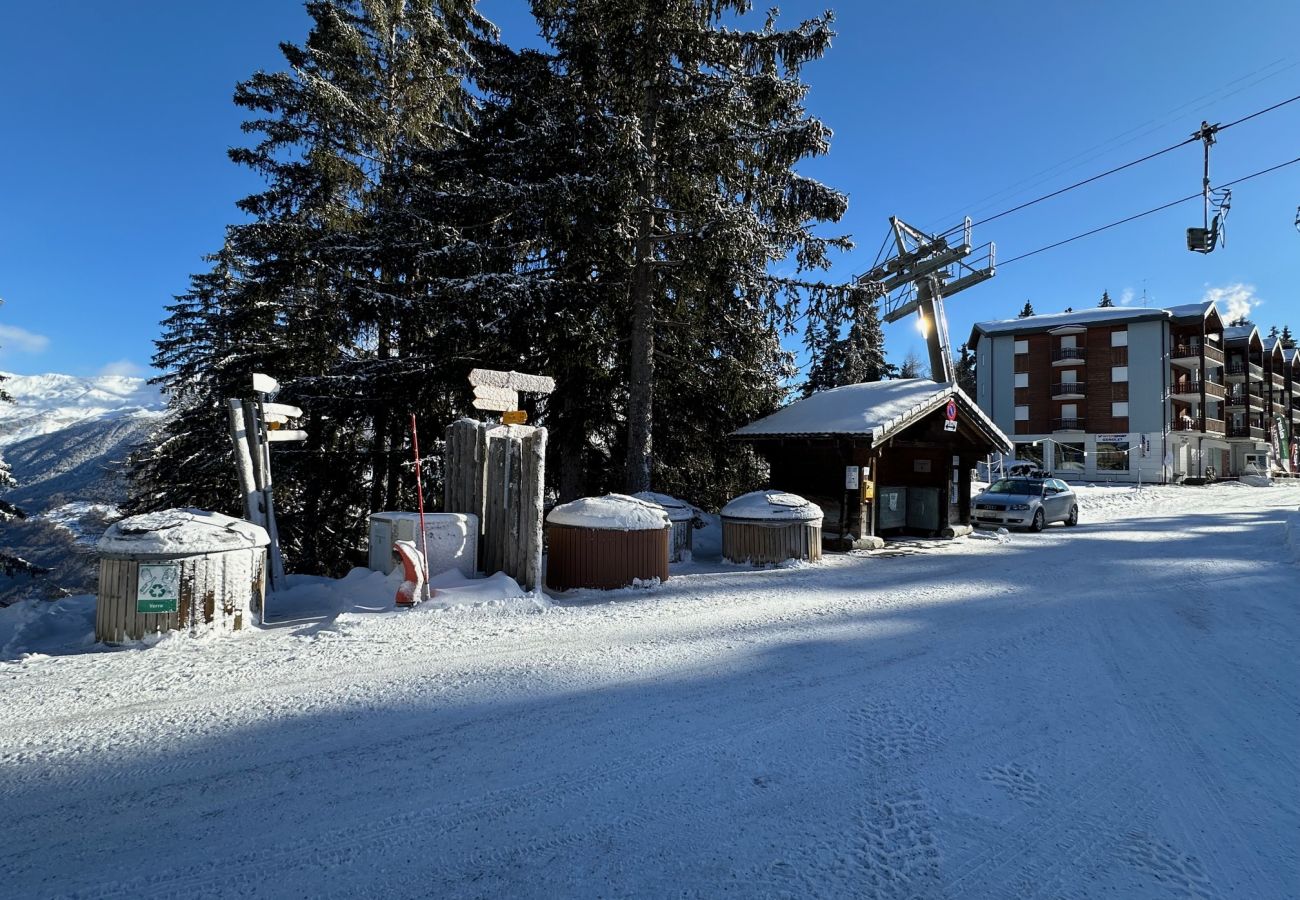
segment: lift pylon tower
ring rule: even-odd
[[[918,313],[927,338],[932,378],[938,383],[953,383],[954,370],[943,299],[995,276],[995,245],[990,242],[977,249],[971,244],[972,224],[970,218],[965,218],[963,226],[937,236],[927,234],[895,217],[889,218],[896,249],[885,261],[860,277],[859,282],[875,284],[884,297],[882,320],[892,323],[914,312]],[[977,254],[972,262],[967,260],[973,253]]]
[[[1212,252],[1223,239],[1226,220],[1231,204],[1231,189],[1212,189],[1210,181],[1210,149],[1216,141],[1216,136],[1221,127],[1217,124],[1211,125],[1203,120],[1201,128],[1192,137],[1201,140],[1204,146],[1202,191],[1203,197],[1203,227],[1187,228],[1187,245],[1189,250],[1206,254]]]

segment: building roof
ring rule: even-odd
[[[995,444],[1008,451],[1012,443],[977,405],[956,384],[943,384],[927,379],[897,379],[850,385],[816,393],[807,398],[794,402],[772,414],[735,431],[732,437],[751,440],[770,438],[844,435],[869,436],[876,445],[942,406],[951,398],[955,399],[965,415],[970,416]]]
[[[1170,315],[1168,310],[1156,308],[1111,307],[1104,308],[1094,307],[1086,310],[1067,313],[1050,314],[975,323],[971,338],[971,344],[977,343],[980,335],[988,336],[1038,332],[1069,325],[1110,324],[1124,322],[1165,319]]]
[[[1182,321],[1205,318],[1215,306],[1215,302],[1211,300],[1169,307],[1165,310],[1176,321]]]
[[[1229,326],[1224,329],[1223,336],[1224,341],[1237,341],[1246,340],[1250,338],[1253,332],[1257,332],[1256,326],[1249,324],[1244,325],[1239,325]]]

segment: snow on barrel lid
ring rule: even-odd
[[[102,554],[180,556],[203,554],[267,546],[270,538],[262,527],[218,513],[194,509],[177,508],[134,516],[119,521],[110,526],[98,542],[97,549]]]
[[[668,495],[647,491],[636,493],[633,497],[662,507],[667,513],[672,522],[690,521],[694,515],[694,509],[689,503]]]
[[[631,496],[620,494],[608,494],[602,497],[582,498],[556,507],[547,515],[547,522],[556,525],[604,530],[618,530],[625,531],[658,529],[670,527],[669,514],[661,505]]]
[[[750,492],[734,499],[722,509],[721,516],[726,518],[776,521],[808,521],[822,518],[823,514],[821,508],[802,497],[789,493],[772,490]]]

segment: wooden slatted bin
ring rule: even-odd
[[[722,555],[727,561],[758,565],[777,564],[790,560],[818,561],[821,557],[821,543],[822,509],[806,499],[790,493],[768,490],[746,494],[731,501],[721,511],[722,537]]]
[[[98,542],[100,563],[95,632],[97,641],[118,643],[172,630],[241,630],[252,611],[260,611],[264,599],[268,534],[261,527],[223,515],[194,509],[173,509],[126,518],[112,525]]]
[[[693,533],[695,529],[695,509],[687,502],[668,495],[647,491],[632,495],[638,499],[657,504],[668,514],[671,525],[670,563],[690,561],[693,547]]]
[[[578,588],[611,589],[631,586],[635,581],[668,580],[671,526],[668,514],[659,505],[625,495],[611,494],[603,497],[581,499],[556,507],[547,517],[548,554],[545,583],[549,589],[560,591]]]

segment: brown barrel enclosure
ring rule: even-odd
[[[122,520],[109,528],[99,543],[100,566],[95,629],[96,640],[115,643],[173,630],[241,630],[252,609],[260,610],[264,599],[267,536],[264,530],[247,522],[196,510],[168,510]]]
[[[629,531],[616,531],[549,524],[546,585],[554,590],[567,590],[577,588],[612,589],[630,586],[635,579],[667,581],[669,574],[669,529]]]
[[[686,554],[693,552],[693,534],[695,526],[695,510],[689,503],[670,496],[653,492],[641,492],[633,495],[639,499],[658,504],[668,514],[671,524],[672,535],[670,547],[670,562],[681,562]]]
[[[545,584],[554,591],[579,588],[612,589],[630,586],[637,580],[668,580],[671,527],[667,513],[658,505],[620,494],[612,494],[597,498],[585,498],[554,508],[547,517],[548,548]]]
[[[798,496],[775,491],[758,491],[735,499],[722,509],[722,555],[727,561],[759,565],[780,563],[790,559],[816,561],[821,560],[821,538],[822,514],[819,507]]]

